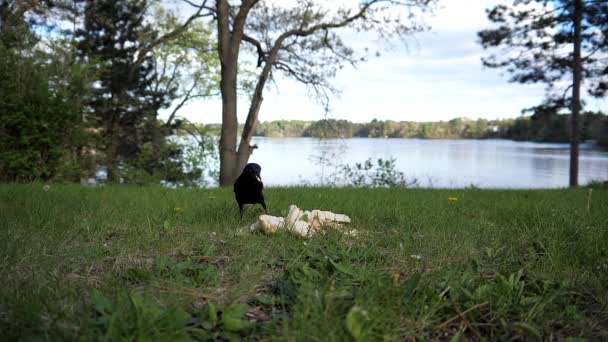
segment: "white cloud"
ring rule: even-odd
[[[492,1],[482,0],[450,0],[441,2],[435,16],[429,20],[434,32],[466,31],[475,31],[486,24],[485,8],[493,3]]]
[[[477,32],[489,26],[484,9],[507,0],[443,0],[436,14],[427,21],[433,26],[432,31],[417,35],[415,41],[410,41],[408,48],[398,45],[354,69],[349,67],[339,72],[333,83],[342,91],[341,96],[333,99],[331,117],[360,122],[368,121],[374,118],[383,119],[423,121],[430,120],[446,120],[463,116],[474,118],[501,118],[518,116],[523,108],[539,104],[544,96],[544,85],[521,85],[508,83],[508,75],[501,75],[501,71],[483,68],[480,59],[486,53],[477,42]],[[322,108],[309,98],[303,86],[290,79],[277,79],[278,89],[272,88],[266,91],[260,113],[260,121],[267,121],[280,119],[295,120],[307,119],[314,120],[323,118],[325,114]],[[217,100],[194,103],[186,107],[183,114],[195,122],[221,122],[221,103]],[[345,41],[354,40],[356,47],[373,46],[374,42],[365,35],[345,36]],[[244,122],[248,101],[240,101],[239,106],[239,121]],[[594,107],[606,109],[606,101],[593,101]]]

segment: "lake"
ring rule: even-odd
[[[459,188],[473,185],[482,188],[556,188],[568,186],[569,159],[569,145],[560,143],[545,143],[517,142],[506,140],[444,140],[410,139],[355,138],[345,139],[284,138],[253,137],[253,142],[259,146],[249,160],[262,165],[262,177],[266,186],[306,185],[326,183],[331,174],[339,170],[338,165],[362,162],[369,158],[396,158],[396,167],[409,179],[417,179],[420,186],[439,188]],[[579,167],[579,184],[585,184],[593,180],[608,180],[608,152],[594,147],[590,144],[581,144]]]

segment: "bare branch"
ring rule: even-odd
[[[185,3],[186,3],[191,6],[197,8],[202,8],[211,12],[213,12],[216,10],[212,7],[208,6],[206,6],[206,0],[201,4],[198,4],[192,1],[188,0],[181,0]]]
[[[196,87],[199,80],[195,80],[192,85],[188,90],[180,102],[174,109],[167,120],[165,126],[170,126],[171,123],[176,114],[191,98],[190,96],[193,91]]]
[[[198,8],[197,12],[189,17],[182,25],[174,30],[163,35],[147,45],[138,52],[138,57],[131,69],[129,75],[131,80],[135,76],[135,72],[141,65],[145,61],[146,55],[159,45],[163,43],[176,37],[187,29],[190,24],[196,19],[207,16],[211,15],[211,13],[202,13],[203,10],[207,8],[206,6],[207,0],[205,0]]]
[[[303,74],[298,72],[293,69],[288,65],[287,64],[280,61],[275,61],[274,66],[278,69],[283,71],[287,73],[293,77],[298,81],[302,83],[307,84],[312,83],[311,79],[305,78],[307,77]]]
[[[243,38],[244,32],[244,28],[248,14],[251,9],[259,0],[243,0],[243,4],[240,8],[234,20],[232,31],[230,52],[231,52],[233,56],[237,56],[241,41]]]
[[[296,29],[290,30],[286,32],[277,39],[276,43],[281,43],[286,38],[290,36],[300,36],[302,37],[311,35],[319,30],[344,27],[358,19],[364,17],[368,10],[371,6],[377,3],[384,2],[392,2],[389,0],[372,0],[361,7],[355,15],[345,18],[341,21],[337,22],[330,22],[318,24],[311,27],[307,29]]]
[[[258,56],[257,65],[257,67],[260,67],[265,59],[266,54],[263,49],[259,41],[258,41],[252,37],[246,34],[243,34],[243,40],[251,44],[256,48]]]
[[[180,127],[182,129],[188,133],[196,140],[199,145],[199,146],[204,144],[202,143],[204,143],[202,139],[200,139],[200,132],[194,132],[189,129],[187,125],[184,126]],[[187,118],[179,116],[174,117],[177,118],[178,118],[187,124],[192,124],[192,122],[187,119]]]

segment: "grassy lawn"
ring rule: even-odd
[[[39,185],[0,185],[0,340],[77,340],[209,340],[246,338],[256,340],[407,340],[420,339],[555,340],[569,337],[608,340],[608,189],[594,189],[589,200],[589,189],[537,191],[386,189],[275,188],[265,191],[271,215],[284,216],[290,203],[305,209],[323,209],[349,215],[360,235],[353,237],[334,232],[304,241],[286,233],[269,236],[258,234],[236,235],[237,228],[255,221],[262,209],[250,208],[241,223],[231,189],[196,190],[188,189],[173,190],[154,187],[109,187],[53,186],[47,191]]]

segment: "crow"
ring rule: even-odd
[[[263,194],[263,183],[260,175],[261,169],[260,165],[253,163],[249,163],[245,167],[242,173],[236,180],[234,184],[234,190],[237,203],[238,203],[241,219],[243,215],[243,208],[244,204],[254,204],[258,203],[262,205],[266,214],[268,213]]]

